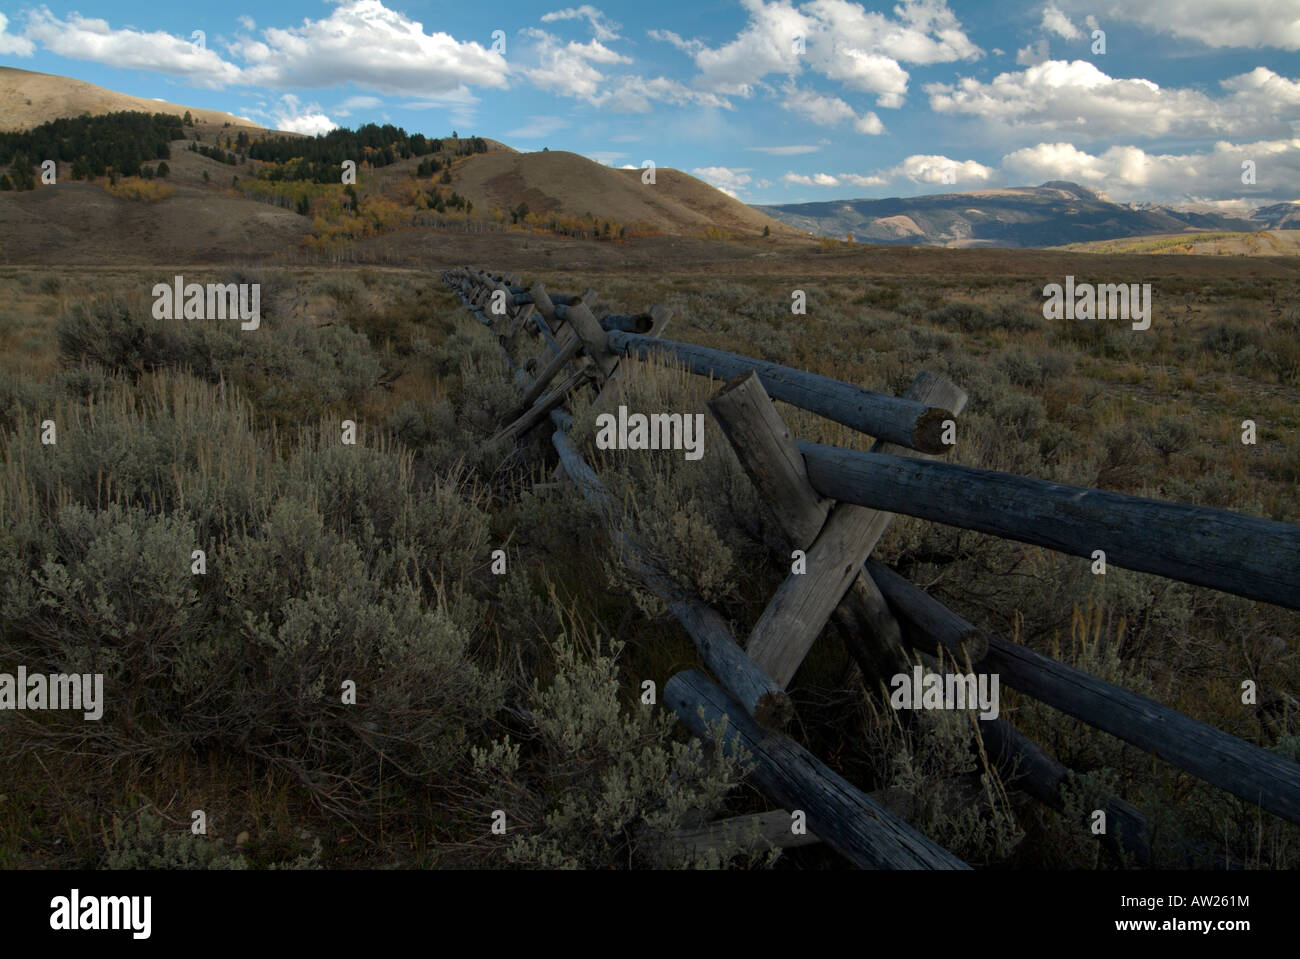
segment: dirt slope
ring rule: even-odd
[[[218,111],[121,94],[89,83],[65,77],[0,66],[0,130],[23,130],[57,118],[78,116],[85,112],[93,115],[121,111],[141,111],[182,116],[188,110],[199,122],[220,125],[228,122],[233,125],[257,129],[266,129],[250,120]]]
[[[571,152],[551,151],[527,153],[493,153],[475,156],[457,165],[453,188],[473,201],[477,208],[514,209],[523,201],[532,212],[579,216],[589,213],[625,224],[641,223],[650,225],[669,235],[698,235],[710,225],[740,235],[760,235],[766,225],[774,235],[796,235],[796,231],[690,175],[672,169],[658,168],[654,185],[642,184],[642,171],[613,169]]]

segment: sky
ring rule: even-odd
[[[846,0],[665,0],[574,5],[494,0],[268,0],[248,6],[239,1],[192,10],[140,0],[25,5],[6,0],[0,12],[0,64],[84,80],[119,92],[236,113],[263,125],[306,133],[386,121],[416,133],[491,137],[521,150],[570,150],[614,167],[654,165],[685,170],[746,202],[773,204],[979,190],[1071,179],[1119,202],[1155,202],[1236,210],[1300,198],[1300,0],[903,0],[897,3],[857,3]]]

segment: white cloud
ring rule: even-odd
[[[505,87],[508,68],[505,58],[475,42],[461,42],[445,32],[425,33],[421,23],[387,7],[379,0],[343,0],[323,20],[305,20],[301,26],[287,29],[269,28],[262,32],[263,40],[242,39],[231,46],[246,60],[243,82],[274,87],[327,87],[347,82],[388,93],[423,97],[454,92],[466,86]]]
[[[839,179],[832,175],[824,173],[818,173],[811,175],[805,175],[788,172],[780,178],[785,183],[795,185],[830,187],[841,185]]]
[[[730,103],[715,93],[695,89],[665,77],[648,78],[632,75],[610,76],[596,66],[630,64],[632,60],[594,39],[586,43],[564,42],[554,35],[538,28],[529,28],[521,32],[533,42],[527,53],[534,66],[519,68],[519,72],[540,89],[576,99],[616,112],[643,113],[652,110],[654,102],[731,109]]]
[[[955,84],[936,83],[925,86],[932,109],[939,113],[978,116],[994,126],[1034,128],[1043,131],[1067,130],[1076,138],[1104,139],[1119,136],[1279,136],[1285,131],[1281,114],[1300,103],[1300,85],[1263,67],[1220,82],[1229,95],[1217,99],[1191,88],[1163,88],[1150,80],[1111,78],[1090,62],[1052,60],[1017,72],[1001,73],[988,83],[965,77]]]
[[[668,43],[685,53],[693,56],[706,46],[699,40],[686,40],[673,31],[664,29],[653,29],[647,31],[647,36],[654,40]]]
[[[337,127],[316,103],[303,105],[297,97],[291,94],[284,94],[270,111],[274,129],[310,135],[327,133]]]
[[[1150,154],[1133,145],[1115,145],[1094,156],[1068,143],[1043,143],[1015,151],[1002,158],[1003,169],[1027,182],[1037,183],[1052,179],[1070,180],[1102,190],[1115,201],[1150,200],[1165,202],[1235,201],[1246,192],[1241,181],[1242,161],[1253,160],[1256,164],[1257,185],[1251,190],[1260,199],[1294,199],[1294,184],[1300,181],[1300,138],[1236,143],[1217,141],[1209,152],[1181,154]]]
[[[75,12],[60,20],[45,7],[27,12],[26,40],[35,42],[45,49],[64,57],[101,63],[116,67],[149,70],[187,78],[196,85],[214,88],[239,81],[241,71],[238,66],[224,60],[212,49],[197,46],[188,39],[158,31],[144,32],[132,28],[112,29],[104,19],[86,18]]]
[[[836,126],[847,122],[852,124],[856,132],[875,136],[884,132],[884,126],[873,111],[859,116],[848,103],[837,97],[825,95],[813,90],[789,86],[781,103],[782,107],[807,119],[816,124],[826,126]]]
[[[28,38],[7,33],[8,18],[0,12],[0,54],[24,57],[31,57],[35,51],[35,44]]]
[[[906,158],[896,166],[870,174],[841,173],[837,174],[817,173],[811,175],[787,173],[781,179],[788,184],[825,187],[848,185],[864,187],[880,187],[904,178],[914,183],[942,184],[950,180],[964,184],[988,182],[996,176],[996,171],[975,161],[956,161],[940,155],[923,155],[917,154]]]
[[[788,0],[742,0],[749,20],[733,40],[713,48],[698,40],[685,40],[670,31],[652,31],[652,37],[669,42],[694,57],[702,86],[720,93],[750,96],[764,78],[775,73],[792,80],[807,68],[852,89],[876,94],[879,107],[899,108],[907,91],[908,74],[900,63],[930,64],[976,58],[983,52],[971,42],[944,0],[905,0],[893,7],[893,17],[866,10],[862,4],[839,0],[813,0],[797,8]]]
[[[1049,42],[1045,39],[1040,39],[1036,43],[1017,50],[1016,61],[1017,65],[1026,66],[1035,66],[1050,59]]]
[[[792,77],[804,69],[801,56],[796,47],[796,39],[808,37],[815,27],[815,21],[785,2],[766,3],[761,0],[741,0],[749,13],[749,21],[735,39],[715,49],[701,44],[694,57],[703,86],[718,93],[748,96],[756,83],[768,74],[777,73]]]
[[[747,173],[748,168],[729,168],[721,166],[697,168],[691,169],[692,174],[707,183],[734,198],[738,197],[739,191],[745,188],[753,180]]]
[[[596,40],[604,42],[620,39],[621,25],[608,20],[602,11],[590,4],[584,4],[575,8],[569,8],[544,14],[541,18],[541,22],[547,23],[551,22],[578,19],[584,19],[588,21]]]
[[[889,179],[905,178],[915,183],[942,184],[950,180],[966,185],[975,182],[985,183],[995,176],[996,171],[975,161],[956,161],[941,155],[913,155],[906,158],[898,165],[885,173]]]
[[[1068,40],[1073,40],[1081,37],[1082,33],[1071,21],[1068,16],[1052,3],[1046,6],[1043,12],[1041,24],[1042,29],[1048,32],[1056,34]]]
[[[253,18],[247,15],[242,15],[237,18],[237,22],[246,30],[251,32],[256,28],[256,24]]]
[[[883,177],[875,175],[840,174],[840,179],[844,182],[853,185],[867,187],[873,187],[886,185],[888,181]]]
[[[1143,0],[1139,4],[1128,0],[1061,0],[1066,6],[1083,7],[1114,20],[1137,24],[1152,31],[1194,40],[1211,47],[1275,48],[1300,51],[1300,7],[1291,0],[1255,0],[1251,3],[1232,0]]]

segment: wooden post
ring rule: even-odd
[[[675,674],[665,686],[664,699],[685,725],[699,738],[709,741],[711,727],[726,717],[727,726],[722,745],[727,754],[735,757],[739,746],[750,754],[755,765],[748,776],[779,805],[806,812],[808,825],[820,839],[859,867],[887,869],[969,869],[967,865],[902,821],[820,762],[811,753],[783,735],[761,729],[738,704],[696,670]]]
[[[789,574],[756,623],[746,646],[747,652],[776,682],[787,685],[854,581],[863,575],[862,566],[892,519],[894,514],[838,502],[831,511],[822,530],[807,551],[804,572]],[[961,412],[967,398],[965,393],[941,375],[921,373],[909,389],[905,398]],[[902,447],[878,441],[872,449],[893,453],[905,453]],[[872,621],[879,624],[885,605],[876,601],[877,612]]]
[[[809,483],[803,460],[785,423],[769,399],[757,374],[751,370],[727,382],[707,404],[720,425],[744,469],[758,489],[761,498],[770,508],[784,537],[783,547],[805,548],[812,543],[824,524],[832,503],[815,492]]]
[[[653,564],[636,545],[611,529],[611,534],[619,547],[627,567],[667,604],[670,610],[692,638],[706,665],[760,725],[783,726],[793,717],[793,707],[787,695],[746,656],[720,615],[710,607],[691,597],[684,597],[655,568]],[[608,516],[612,508],[608,495],[598,477],[564,433],[558,429],[551,438],[567,475],[575,481],[585,498]]]
[[[610,350],[607,340],[607,335],[585,304],[580,301],[575,301],[567,307],[566,318],[581,341],[586,353],[593,360],[600,372],[602,379],[607,379],[617,365],[619,357]]]
[[[1087,557],[1102,549],[1108,563],[1218,589],[1300,610],[1300,526],[1213,509],[1071,486],[943,462],[932,462],[800,442],[810,480],[819,493],[841,500],[914,516]]]
[[[769,396],[816,413],[834,421],[907,448],[933,453],[944,452],[946,448],[941,441],[944,421],[952,417],[950,410],[931,407],[918,402],[871,391],[830,378],[769,362],[686,343],[615,331],[605,334],[610,348],[621,353],[634,353],[643,358],[651,351],[669,354],[683,362],[692,373],[729,380],[751,369],[757,372]]]

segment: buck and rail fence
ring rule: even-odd
[[[795,712],[785,690],[822,630],[835,623],[869,686],[911,671],[916,657],[945,677],[957,666],[999,675],[999,681],[1292,823],[1300,824],[1300,764],[984,630],[963,618],[870,555],[895,514],[904,514],[1090,558],[1101,549],[1109,563],[1300,610],[1300,527],[1220,510],[1087,489],[939,461],[945,426],[961,413],[968,396],[943,376],[921,372],[903,397],[889,396],[805,371],[662,337],[673,313],[659,304],[635,315],[598,309],[596,290],[561,295],[508,274],[464,267],[444,272],[443,280],[499,339],[524,395],[496,435],[518,438],[547,421],[562,474],[609,518],[612,505],[600,480],[567,435],[574,418],[564,405],[577,390],[596,388],[596,409],[617,398],[623,357],[672,357],[692,373],[726,381],[707,404],[780,529],[771,544],[777,558],[788,566],[793,550],[805,551],[804,571],[790,573],[743,642],[715,609],[666,580],[637,545],[611,529],[628,569],[661,598],[692,639],[713,679],[693,669],[675,674],[664,688],[664,699],[691,733],[705,739],[725,716],[728,752],[750,754],[750,780],[784,811],[720,821],[675,836],[698,846],[757,831],[778,846],[825,842],[856,867],[966,870],[968,866],[818,760],[782,731]],[[1057,811],[1066,811],[1070,769],[1001,717],[975,720],[985,754],[1007,783]],[[1098,840],[1129,863],[1151,865],[1148,822],[1140,810],[1116,796],[1100,801],[1108,826]],[[778,399],[876,438],[869,452],[796,441],[772,400]],[[513,343],[525,332],[545,340],[547,362],[533,375],[513,363]],[[788,809],[805,812],[809,835],[792,835]]]

